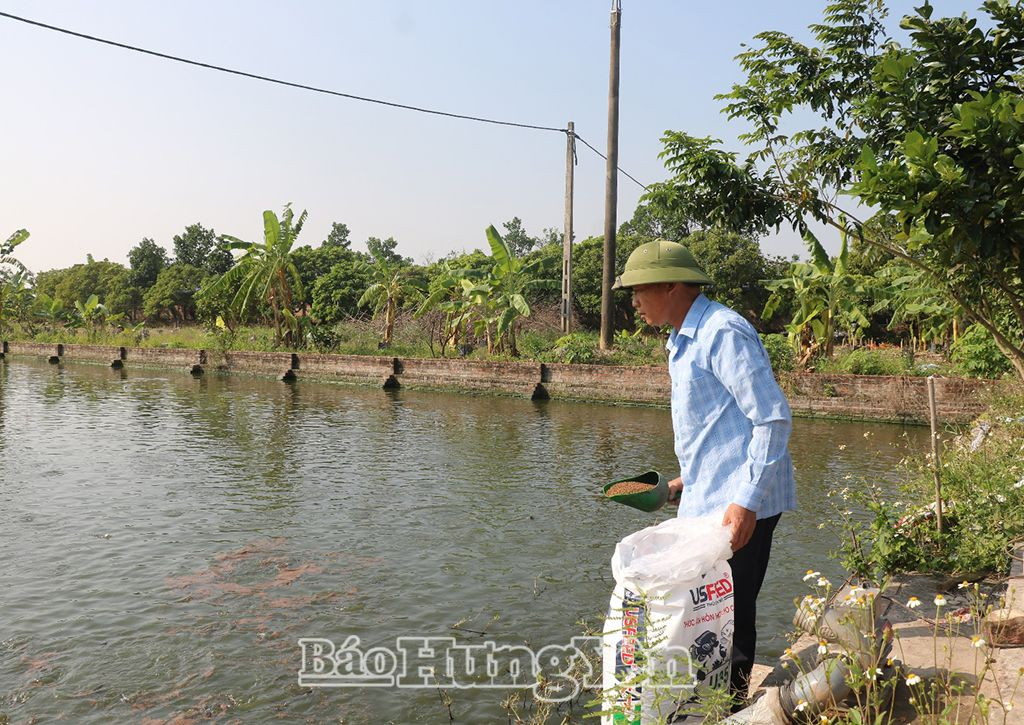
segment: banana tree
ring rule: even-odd
[[[25,270],[0,276],[0,334],[5,334],[12,328],[14,321],[19,321],[23,324],[31,325],[29,312],[33,302],[33,294],[30,286],[31,274]],[[31,328],[28,333],[32,334]]]
[[[32,279],[31,274],[23,263],[12,256],[13,250],[30,236],[28,230],[20,229],[11,234],[0,246],[0,331],[4,331],[19,315],[19,308],[26,294],[31,295],[30,286]]]
[[[217,284],[219,288],[235,290],[231,305],[240,317],[257,306],[261,301],[267,303],[271,310],[275,333],[275,344],[293,345],[299,343],[300,333],[296,312],[303,304],[305,296],[300,277],[292,258],[292,250],[307,217],[305,209],[296,220],[289,202],[280,218],[271,210],[263,211],[264,237],[263,242],[249,242],[224,234],[230,249],[242,251],[234,266],[225,273]]]
[[[871,309],[872,313],[884,310],[891,311],[891,319],[887,328],[891,329],[905,324],[910,331],[912,346],[918,339],[923,343],[944,341],[955,324],[956,316],[963,313],[944,294],[929,283],[923,272],[907,265],[891,264],[878,272],[873,291],[877,301]]]
[[[841,233],[841,248],[838,257],[829,258],[819,241],[810,230],[805,228],[802,234],[811,252],[811,262],[796,262],[790,265],[787,277],[775,280],[765,280],[765,285],[772,293],[765,305],[762,315],[765,320],[772,316],[787,293],[791,293],[797,305],[792,320],[786,327],[790,341],[796,351],[801,364],[805,364],[818,351],[826,358],[832,357],[836,330],[843,329],[854,338],[858,331],[867,328],[870,322],[858,305],[861,290],[854,275],[848,272],[848,247],[846,233]]]
[[[450,346],[457,349],[467,330],[475,307],[471,295],[466,293],[473,289],[473,282],[478,274],[472,270],[455,270],[447,262],[443,262],[430,282],[428,292],[415,313],[415,317],[421,317],[435,310],[441,313],[443,317],[438,334],[439,354],[444,357],[446,349]],[[464,281],[469,282],[469,287],[464,286]],[[433,347],[433,334],[431,343]]]
[[[421,295],[420,290],[409,282],[409,269],[403,264],[390,261],[381,255],[374,254],[375,263],[370,268],[374,281],[366,290],[357,302],[358,307],[370,306],[375,317],[382,312],[384,313],[384,328],[382,344],[386,348],[392,341],[394,326],[398,308]]]
[[[3,243],[0,243],[0,274],[7,273],[11,273],[9,268],[13,268],[14,272],[20,272],[27,273],[28,271],[24,264],[12,256],[14,248],[24,242],[30,235],[28,231],[24,229],[20,229],[11,234]]]
[[[91,328],[89,334],[90,338],[94,340],[103,324],[108,321],[112,321],[113,317],[111,316],[107,307],[100,302],[97,294],[91,294],[84,303],[77,300],[75,302],[75,309],[83,324]]]
[[[495,332],[498,344],[504,347],[506,343],[509,353],[514,356],[518,355],[516,336],[518,319],[531,316],[531,309],[526,298],[526,292],[531,289],[555,285],[555,280],[539,279],[535,277],[542,260],[537,259],[527,263],[516,257],[493,225],[487,227],[486,234],[494,263],[488,282],[492,289],[490,300],[494,313]],[[488,349],[493,353],[493,344]]]
[[[75,308],[67,306],[61,298],[53,298],[44,293],[39,293],[35,298],[32,314],[35,320],[39,322],[51,333],[61,328],[72,329],[81,326],[81,320],[78,316]]]

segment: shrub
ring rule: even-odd
[[[964,333],[952,346],[951,357],[961,373],[974,377],[996,378],[1009,371],[1011,367],[1009,361],[998,348],[991,334],[982,325],[974,324],[966,329]]]
[[[780,334],[762,334],[761,339],[769,358],[772,368],[775,372],[790,371],[795,368],[796,360],[795,352],[786,335]]]
[[[568,363],[589,363],[594,360],[597,343],[596,337],[592,334],[576,332],[563,336],[555,341],[554,348],[544,355],[546,361]]]
[[[829,360],[820,359],[815,362],[815,371],[825,373],[841,373],[859,375],[891,375],[895,376],[913,374],[913,367],[909,358],[898,351],[882,350],[856,349]]]
[[[852,351],[842,360],[842,367],[846,373],[860,375],[905,375],[910,368],[908,359],[900,353],[880,350],[857,349]]]

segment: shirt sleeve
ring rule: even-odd
[[[748,324],[728,324],[716,331],[711,347],[710,364],[715,375],[732,396],[743,414],[753,424],[753,434],[747,449],[744,463],[732,482],[732,502],[752,511],[758,511],[772,481],[777,480],[776,470],[787,462],[787,449],[791,428],[791,412],[785,397],[773,375],[768,357],[755,330]]]

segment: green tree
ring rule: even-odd
[[[438,343],[440,356],[444,357],[446,349],[450,346],[456,348],[464,338],[473,310],[471,297],[468,293],[473,289],[473,281],[483,276],[482,270],[455,267],[448,259],[431,266],[427,295],[416,312],[416,316],[420,317],[436,311],[442,317],[436,328],[431,328],[431,346],[432,352],[435,336]]]
[[[27,230],[21,229],[11,234],[0,246],[0,333],[4,333],[15,319],[23,317],[25,313],[26,295],[31,296],[29,288],[31,276],[25,265],[13,256],[13,250],[31,236]]]
[[[152,286],[163,269],[168,266],[169,262],[166,250],[149,238],[143,238],[141,242],[130,250],[128,255],[131,272],[132,282],[136,287],[146,289]]]
[[[75,307],[69,307],[60,299],[54,299],[43,293],[38,293],[35,297],[32,312],[34,319],[43,325],[48,332],[52,333],[62,328],[75,327],[80,322]]]
[[[183,233],[173,238],[175,261],[205,270],[209,274],[222,274],[232,267],[234,261],[229,248],[224,239],[216,234],[215,230],[205,228],[199,222],[186,227]]]
[[[23,228],[12,233],[0,246],[0,275],[10,274],[12,269],[15,271],[27,272],[25,265],[13,256],[14,249],[28,239],[30,235],[28,231]]]
[[[180,262],[176,262],[170,266],[162,270],[154,285],[145,292],[144,299],[144,313],[147,318],[160,319],[166,316],[170,321],[184,322],[196,319],[196,297],[200,290],[206,274],[203,270],[195,266]]]
[[[769,259],[764,256],[758,243],[749,237],[717,228],[698,231],[681,240],[694,255],[702,267],[714,281],[714,285],[707,292],[708,296],[741,313],[763,330],[761,314],[770,294],[763,280],[777,277],[789,264],[778,258]]]
[[[409,282],[410,270],[400,255],[395,254],[393,245],[388,256],[374,256],[374,265],[366,265],[371,274],[372,282],[357,302],[358,307],[370,306],[375,316],[384,312],[384,327],[382,343],[385,347],[391,344],[396,317],[399,307],[417,298],[420,291]]]
[[[844,330],[853,337],[870,323],[857,303],[859,298],[856,279],[847,271],[848,249],[846,233],[843,233],[840,254],[831,260],[818,241],[811,239],[812,262],[794,262],[790,267],[788,275],[780,279],[767,281],[765,286],[772,291],[764,312],[765,317],[771,318],[777,305],[790,293],[796,299],[793,320],[786,326],[790,341],[800,358],[800,363],[804,364],[818,351],[826,358],[832,357],[836,330]]]
[[[516,257],[523,257],[539,245],[539,240],[529,235],[522,226],[522,220],[517,216],[503,223],[504,233],[501,237],[511,253]]]
[[[297,345],[300,339],[299,323],[295,312],[304,305],[305,294],[299,274],[291,257],[293,247],[307,217],[305,209],[296,220],[289,202],[280,218],[271,210],[264,210],[264,239],[262,243],[247,242],[232,236],[224,235],[232,248],[244,252],[235,265],[222,276],[220,284],[229,289],[238,289],[231,304],[240,316],[260,302],[264,302],[270,307],[275,333],[275,344]]]
[[[369,254],[374,260],[383,260],[391,265],[400,264],[411,264],[411,259],[402,256],[395,251],[398,244],[394,238],[390,237],[384,240],[374,237],[370,237],[366,243]]]
[[[82,323],[90,328],[90,339],[94,340],[100,329],[111,317],[110,312],[106,306],[100,302],[99,297],[95,294],[91,294],[84,302],[75,300],[75,307],[78,317]]]
[[[116,292],[131,284],[131,271],[123,265],[105,259],[98,261],[87,255],[87,261],[71,267],[40,272],[35,279],[36,293],[41,292],[52,298],[60,298],[67,304],[73,306],[75,302],[85,303],[92,294],[96,294],[101,300],[107,300]],[[127,312],[120,309],[116,312]]]
[[[317,276],[312,286],[311,297],[311,313],[318,322],[332,324],[359,314],[359,301],[365,291],[374,281],[371,267],[360,257],[351,252],[329,269],[328,273]]]
[[[321,246],[331,248],[349,249],[351,244],[350,237],[350,230],[346,224],[333,221],[331,230]]]
[[[493,310],[495,331],[500,346],[506,342],[509,353],[514,356],[518,356],[517,339],[517,322],[520,317],[530,317],[531,309],[526,299],[527,291],[532,288],[555,285],[555,281],[535,277],[535,270],[541,260],[528,262],[518,258],[492,224],[487,228],[486,234],[494,263],[487,283],[490,288],[489,301]],[[489,344],[489,352],[493,352],[493,345]]]
[[[121,269],[106,278],[104,283],[105,305],[112,314],[123,316],[131,320],[137,319],[142,311],[143,303],[143,290],[134,283],[134,275],[131,270]]]
[[[343,246],[337,245],[331,245],[326,242],[317,247],[313,247],[306,245],[298,247],[292,251],[292,260],[298,272],[303,288],[311,293],[319,279],[329,273],[331,269],[340,264],[345,264],[350,267],[356,266],[359,261],[368,262],[371,258],[366,255],[355,252]]]
[[[807,221],[812,218],[885,251],[920,271],[928,282],[988,332],[1024,378],[1024,267],[1024,152],[1024,101],[1019,57],[1024,35],[1024,14],[1019,1],[987,0],[982,6],[984,20],[966,17],[932,19],[932,6],[925,4],[901,22],[911,37],[906,48],[884,36],[882,0],[841,0],[827,6],[823,22],[812,26],[813,46],[776,31],[758,34],[758,45],[737,56],[746,78],[723,97],[727,114],[750,128],[741,138],[753,149],[742,161],[718,147],[718,141],[677,132],[665,133],[663,157],[674,178],[652,190],[649,198],[685,214],[733,229],[760,233],[788,222],[810,240]],[[900,233],[892,240],[877,238],[839,202],[843,192],[896,218]]]
[[[641,238],[646,241],[653,241],[657,239],[664,239],[681,243],[699,226],[694,220],[680,213],[669,204],[662,203],[655,198],[638,204],[631,219],[620,225],[618,235],[633,238]]]

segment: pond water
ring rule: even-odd
[[[177,718],[366,723],[449,722],[448,708],[437,689],[299,687],[300,638],[360,639],[360,648],[395,647],[396,637],[454,637],[459,644],[566,645],[605,612],[613,583],[608,560],[618,539],[669,514],[642,514],[601,499],[599,483],[639,470],[675,471],[670,420],[667,410],[403,391],[213,375],[195,379],[180,372],[48,364],[20,359],[0,364],[0,723],[62,718],[72,722],[171,721]],[[862,478],[891,484],[900,458],[927,446],[927,429],[889,425],[796,420],[792,442],[801,510],[781,520],[759,609],[760,659],[768,661],[783,650],[795,599],[807,591],[801,577],[808,566],[838,576],[827,555],[836,535],[817,526],[827,510],[826,490]],[[449,690],[455,722],[507,722],[500,689]]]

